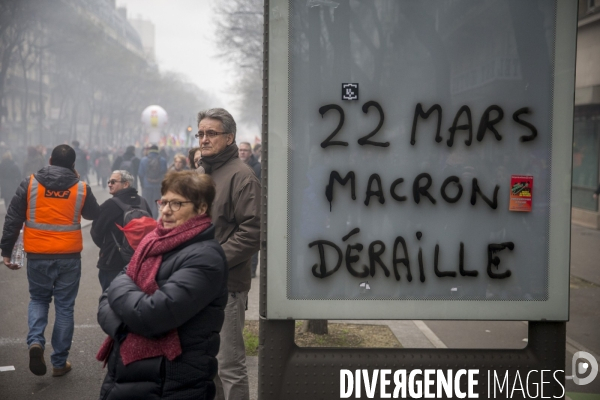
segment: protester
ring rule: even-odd
[[[201,152],[200,147],[194,147],[189,150],[188,155],[188,160],[190,165],[190,169],[194,170],[197,169],[200,163],[201,157]]]
[[[23,178],[27,178],[31,175],[37,172],[41,169],[45,167],[47,163],[42,154],[37,148],[33,146],[29,146],[27,149],[27,157],[23,165],[22,171],[23,173]]]
[[[182,153],[178,153],[173,157],[174,161],[172,165],[170,166],[168,170],[169,172],[173,172],[173,171],[177,172],[185,170],[188,170],[186,159],[185,155],[181,154]]]
[[[251,168],[260,182],[261,176],[261,164],[258,160],[256,156],[252,153],[252,149],[250,143],[246,142],[241,142],[239,145],[239,158]]]
[[[119,170],[126,170],[131,174],[133,178],[132,187],[138,189],[137,180],[139,167],[140,163],[140,159],[135,155],[135,146],[131,145],[126,148],[125,152],[122,156],[118,156],[114,161],[112,167],[112,171]]]
[[[75,169],[77,170],[81,180],[87,182],[89,185],[88,171],[89,173],[88,156],[86,151],[80,148],[80,142],[75,139],[72,143],[73,148],[75,151],[77,159],[76,160]]]
[[[238,148],[235,143],[236,131],[236,124],[230,113],[220,108],[209,109],[198,113],[198,132],[196,136],[199,140],[202,156],[200,163],[203,171],[212,176],[217,188],[213,211],[217,239],[223,247],[229,268],[228,288],[229,294],[221,336],[222,346],[218,356],[219,364],[219,376],[214,380],[218,387],[217,397],[234,400],[249,400],[249,390],[243,334],[247,298],[251,283],[250,258],[259,250],[260,228],[260,183],[252,171],[238,156]]]
[[[167,163],[165,158],[159,156],[158,147],[155,145],[151,145],[148,149],[148,155],[141,160],[138,173],[142,187],[142,195],[150,205],[154,219],[158,218],[158,212],[155,201],[159,199],[160,195],[161,182],[167,171]]]
[[[107,189],[107,182],[111,173],[110,165],[110,161],[106,152],[101,152],[98,157],[96,161],[96,169],[97,175],[101,183],[103,189]]]
[[[254,155],[259,162],[261,162],[262,158],[262,147],[260,143],[255,145],[253,151]]]
[[[95,173],[96,177],[97,186],[101,186],[101,180],[97,170],[98,160],[101,156],[102,152],[96,147],[95,147],[90,151],[89,155],[90,165],[91,169]],[[89,172],[90,175],[92,171]]]
[[[15,271],[21,267],[11,263],[11,255],[24,222],[24,249],[27,254],[27,274],[29,285],[30,300],[28,313],[29,331],[27,338],[30,359],[29,368],[36,375],[46,375],[46,366],[44,358],[45,341],[44,332],[47,324],[49,303],[54,299],[56,316],[52,336],[52,349],[51,361],[53,368],[52,377],[62,376],[71,370],[71,363],[67,360],[72,341],[74,326],[73,312],[81,275],[81,253],[83,246],[80,218],[93,219],[98,215],[99,207],[90,187],[80,180],[74,168],[76,157],[74,149],[67,145],[59,145],[53,149],[49,165],[22,181],[10,204],[5,220],[0,246],[4,264]]]
[[[160,205],[162,215],[157,228],[143,239],[133,256],[125,274],[118,275],[101,298],[98,313],[98,323],[109,336],[99,351],[97,359],[108,362],[107,373],[100,394],[101,399],[145,399],[158,398],[213,399],[215,394],[213,379],[217,371],[216,356],[219,350],[219,334],[224,318],[224,308],[227,301],[227,271],[225,255],[215,236],[215,228],[211,222],[211,208],[215,195],[215,185],[210,177],[190,171],[169,173],[162,183]]]
[[[2,160],[0,163],[0,190],[2,199],[4,200],[5,208],[8,209],[10,202],[18,187],[21,179],[21,173],[17,165],[13,160],[11,151],[6,151],[2,156]]]
[[[152,212],[150,207],[144,198],[138,195],[137,190],[132,187],[133,178],[129,172],[124,170],[117,170],[112,173],[108,182],[109,192],[113,197],[105,201],[100,207],[99,216],[93,222],[90,233],[94,242],[100,249],[97,267],[99,269],[98,276],[102,291],[106,290],[112,281],[123,269],[130,260],[124,260],[118,248],[119,244],[123,242],[124,234],[116,225],[123,227],[124,213],[118,202],[144,210],[151,216]]]
[[[167,154],[167,150],[164,146],[160,148],[159,152],[159,156],[167,160],[171,158],[171,156]],[[169,151],[170,153],[170,148]]]

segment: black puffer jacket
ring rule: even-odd
[[[98,216],[93,223],[90,232],[92,238],[94,242],[100,249],[99,257],[97,267],[104,270],[122,270],[127,263],[121,256],[114,238],[120,243],[123,241],[124,234],[121,230],[117,228],[116,223],[123,226],[123,222],[124,212],[112,198],[105,201],[100,207],[100,211]],[[151,209],[144,198],[139,196],[135,188],[129,187],[117,192],[113,197],[116,197],[126,204],[138,206],[145,211],[152,215]]]
[[[116,340],[108,360],[107,373],[101,389],[100,399],[213,399],[215,395],[214,378],[217,372],[217,355],[220,343],[219,334],[224,318],[224,309],[227,302],[227,267],[224,253],[214,237],[214,226],[170,252],[163,255],[163,259],[156,278],[159,289],[151,296],[147,295],[125,274],[118,275],[100,299],[98,321],[103,330]],[[148,337],[158,337],[177,327],[183,353],[171,362],[164,357],[157,357],[136,361],[124,367],[118,347],[128,331]]]

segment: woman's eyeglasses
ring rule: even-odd
[[[183,201],[173,200],[169,201],[163,200],[156,200],[156,203],[160,210],[161,209],[165,206],[168,205],[171,211],[175,212],[180,210],[182,204],[189,203],[194,203],[191,201]]]
[[[230,132],[219,132],[211,130],[206,130],[208,131],[199,131],[197,132],[199,133],[195,134],[195,138],[199,139],[197,138],[203,139],[204,137],[205,136],[211,139],[219,135],[226,134]]]

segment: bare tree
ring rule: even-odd
[[[29,27],[33,20],[31,17],[33,8],[31,0],[5,0],[0,2],[0,119],[3,113],[4,100],[7,74],[13,60],[13,55],[15,51],[25,39]]]
[[[18,56],[18,63],[21,68],[22,72],[23,93],[21,97],[21,113],[23,134],[27,137],[26,142],[29,146],[31,143],[28,130],[29,100],[29,96],[30,90],[29,83],[29,73],[37,63],[36,56],[39,56],[39,52],[35,51],[36,47],[32,40],[23,40],[18,46],[18,48],[16,52]]]
[[[229,63],[236,71],[236,86],[232,89],[239,94],[238,100],[241,112],[240,120],[261,127],[262,89],[263,43],[263,12],[264,4],[263,0],[228,0],[218,2],[216,8],[219,18],[216,38],[221,51],[221,57]]]

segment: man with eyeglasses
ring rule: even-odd
[[[115,170],[111,175],[108,182],[109,193],[114,197],[105,201],[100,207],[99,215],[92,224],[90,233],[94,242],[100,249],[99,257],[97,265],[99,281],[103,292],[107,289],[111,282],[123,269],[128,262],[122,258],[116,243],[122,243],[124,234],[115,224],[123,225],[123,209],[117,204],[116,199],[127,205],[138,207],[152,215],[152,211],[146,200],[138,194],[137,190],[133,186],[134,178],[127,170]]]
[[[248,293],[251,285],[251,257],[259,250],[260,234],[260,208],[261,190],[259,181],[250,167],[239,158],[239,151],[235,142],[236,134],[236,124],[230,113],[220,107],[198,113],[198,138],[202,156],[199,171],[203,171],[211,176],[216,185],[216,195],[212,208],[213,223],[216,229],[215,236],[223,248],[229,268],[228,283],[228,302],[226,306],[224,323],[220,333],[221,343],[217,359],[219,363],[219,372],[215,380],[217,388],[217,399],[238,400],[249,400],[249,390],[243,334]]]

